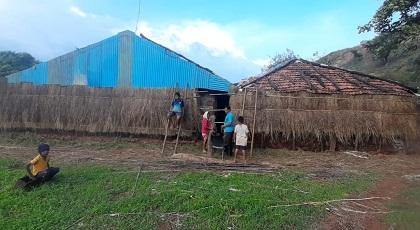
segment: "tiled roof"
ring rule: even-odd
[[[316,63],[300,59],[295,59],[275,68],[254,80],[240,87],[255,87],[270,91],[276,91],[285,93],[298,92],[306,92],[322,94],[345,94],[349,95],[370,94],[395,95],[412,96],[413,92],[408,88],[396,82],[382,79],[369,75],[339,68]]]

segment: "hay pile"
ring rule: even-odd
[[[416,133],[416,106],[414,97],[387,95],[331,95],[300,93],[283,94],[279,93],[259,92],[256,121],[256,133],[268,137],[272,144],[284,138],[289,139],[293,137],[301,140],[314,137],[319,140],[335,136],[340,143],[353,145],[363,144],[368,142],[385,143],[397,139],[402,139],[407,141],[414,140]],[[244,115],[247,123],[251,127],[254,112],[255,92],[247,92]],[[230,101],[232,108],[236,114],[241,114],[243,99],[243,92],[231,97]]]
[[[97,133],[123,133],[157,135],[165,134],[166,119],[175,89],[122,89],[100,88],[90,88],[83,86],[67,86],[49,85],[35,86],[31,84],[25,83],[21,84],[8,84],[6,94],[0,94],[0,128],[21,128],[48,129]],[[193,91],[180,89],[186,104],[184,119],[188,121],[195,119],[192,113],[192,97]],[[184,122],[183,130],[191,130],[193,122]]]

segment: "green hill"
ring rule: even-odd
[[[13,73],[29,68],[38,63],[38,62],[34,57],[27,53],[18,53],[10,51],[0,51],[0,77],[6,76]]]
[[[386,61],[379,58],[373,54],[366,48],[362,45],[354,47],[336,51],[329,54],[319,59],[317,62],[338,67],[370,74],[378,77],[393,80],[414,88],[420,89],[420,49],[408,49],[401,46],[392,52]]]

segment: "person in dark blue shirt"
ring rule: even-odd
[[[176,118],[176,122],[174,123],[174,127],[179,127],[182,116],[183,116],[184,102],[179,92],[176,92],[174,96],[174,100],[172,102],[171,106],[171,110],[168,115],[168,119],[170,119],[175,116]]]

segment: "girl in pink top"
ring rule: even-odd
[[[208,112],[207,110],[203,115],[201,123],[201,131],[203,139],[203,153],[206,153],[207,151],[207,143],[209,135],[209,131],[211,130]]]

